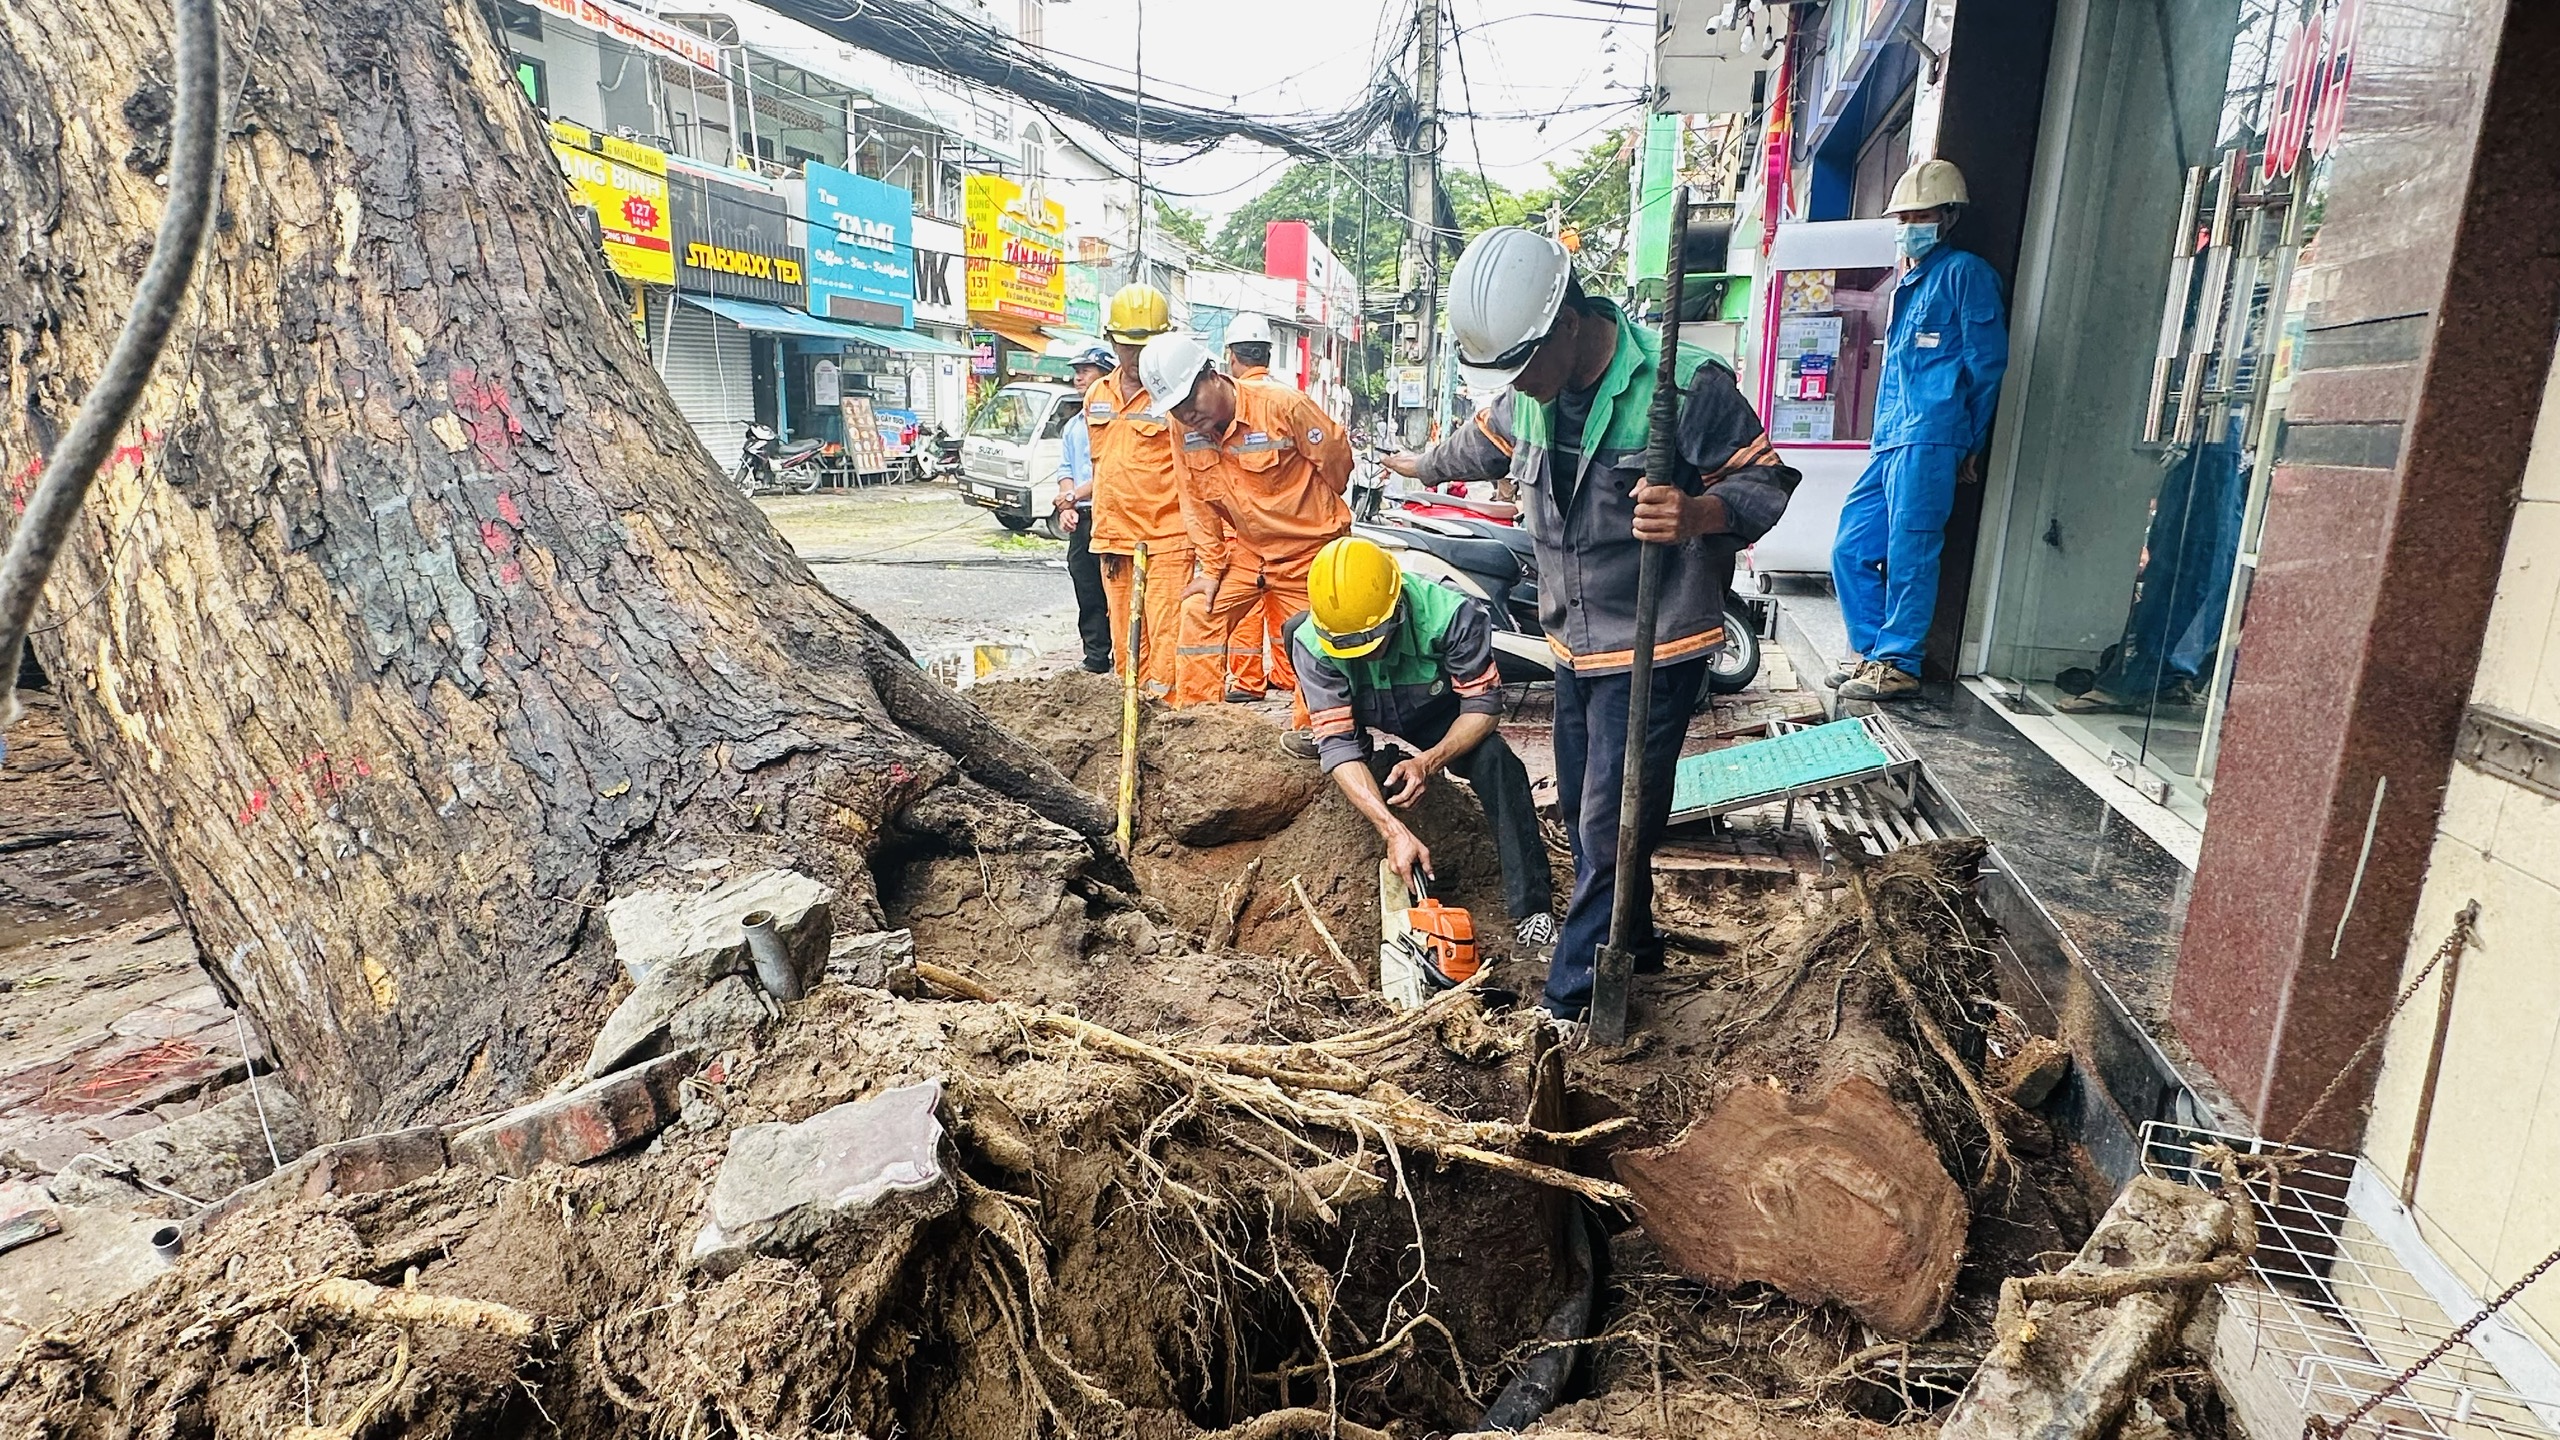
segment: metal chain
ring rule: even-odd
[[[2289,1148],[2296,1147],[2315,1119],[2336,1099],[2370,1056],[2384,1041],[2397,1016],[2424,986],[2436,971],[2477,939],[2478,901],[2469,901],[2455,917],[2451,931],[2422,968],[2402,990],[2387,1013],[2287,1133],[2280,1143]]]
[[[2307,1418],[2302,1433],[2303,1440],[2338,1440],[2346,1431],[2388,1399],[2400,1392],[2410,1381],[2466,1339],[2542,1275],[2560,1263],[2560,1250],[2554,1250],[2502,1291],[2483,1308],[2379,1390],[2334,1423],[2315,1416]]]

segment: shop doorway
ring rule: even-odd
[[[2315,239],[2323,161],[2305,153],[2307,134],[2286,141],[2287,51],[2323,20],[2323,0],[2162,0],[2128,6],[2071,0],[2058,39],[2079,38],[2056,64],[2054,110],[2066,126],[2055,172],[2043,178],[2030,238],[2033,332],[2020,347],[2003,416],[2008,493],[1996,532],[1983,669],[2014,709],[2049,718],[2139,795],[2201,829],[2210,795],[2222,713],[2242,625],[2303,302],[2292,283],[2302,251]],[[2270,129],[2292,154],[2268,163]]]

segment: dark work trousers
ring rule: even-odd
[[[1486,812],[1502,870],[1506,908],[1514,920],[1551,911],[1553,884],[1528,777],[1520,759],[1496,733],[1489,735],[1473,749],[1453,759],[1447,768],[1468,781]],[[1417,753],[1439,743],[1458,716],[1453,710],[1447,718],[1414,728],[1415,734],[1395,738]],[[1383,777],[1385,761],[1373,766]]]
[[[1584,678],[1559,668],[1556,680],[1555,744],[1561,813],[1572,830],[1575,882],[1547,980],[1544,1003],[1549,1012],[1571,1019],[1589,1006],[1597,951],[1609,939],[1619,859],[1618,847],[1630,686],[1627,674]],[[1674,789],[1674,769],[1707,669],[1704,657],[1655,669],[1651,688],[1642,828],[1636,897],[1643,914],[1633,942],[1638,955],[1659,957],[1662,942],[1652,926],[1650,857],[1666,831]]]
[[[1113,652],[1110,618],[1100,561],[1090,548],[1093,517],[1090,504],[1076,506],[1077,524],[1068,534],[1067,566],[1077,603],[1077,622],[1085,670],[1097,673],[1111,672]]]

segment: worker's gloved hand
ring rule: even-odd
[[[1387,837],[1388,859],[1396,874],[1409,876],[1418,872],[1427,878],[1437,878],[1432,868],[1429,851],[1409,829],[1400,825]]]
[[[1693,496],[1675,487],[1654,484],[1640,477],[1633,491],[1636,502],[1632,529],[1636,538],[1647,543],[1674,544],[1730,528],[1722,500],[1710,492]]]
[[[1426,758],[1416,755],[1396,763],[1387,773],[1382,788],[1389,803],[1398,807],[1408,807],[1416,802],[1424,792],[1433,767]]]
[[[1382,467],[1400,476],[1411,479],[1419,479],[1420,455],[1407,452],[1400,452],[1381,457],[1379,462]]]

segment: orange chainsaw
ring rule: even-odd
[[[1471,911],[1429,898],[1423,877],[1417,873],[1410,880],[1415,900],[1404,912],[1405,927],[1398,938],[1434,989],[1448,989],[1473,977],[1480,968]]]

